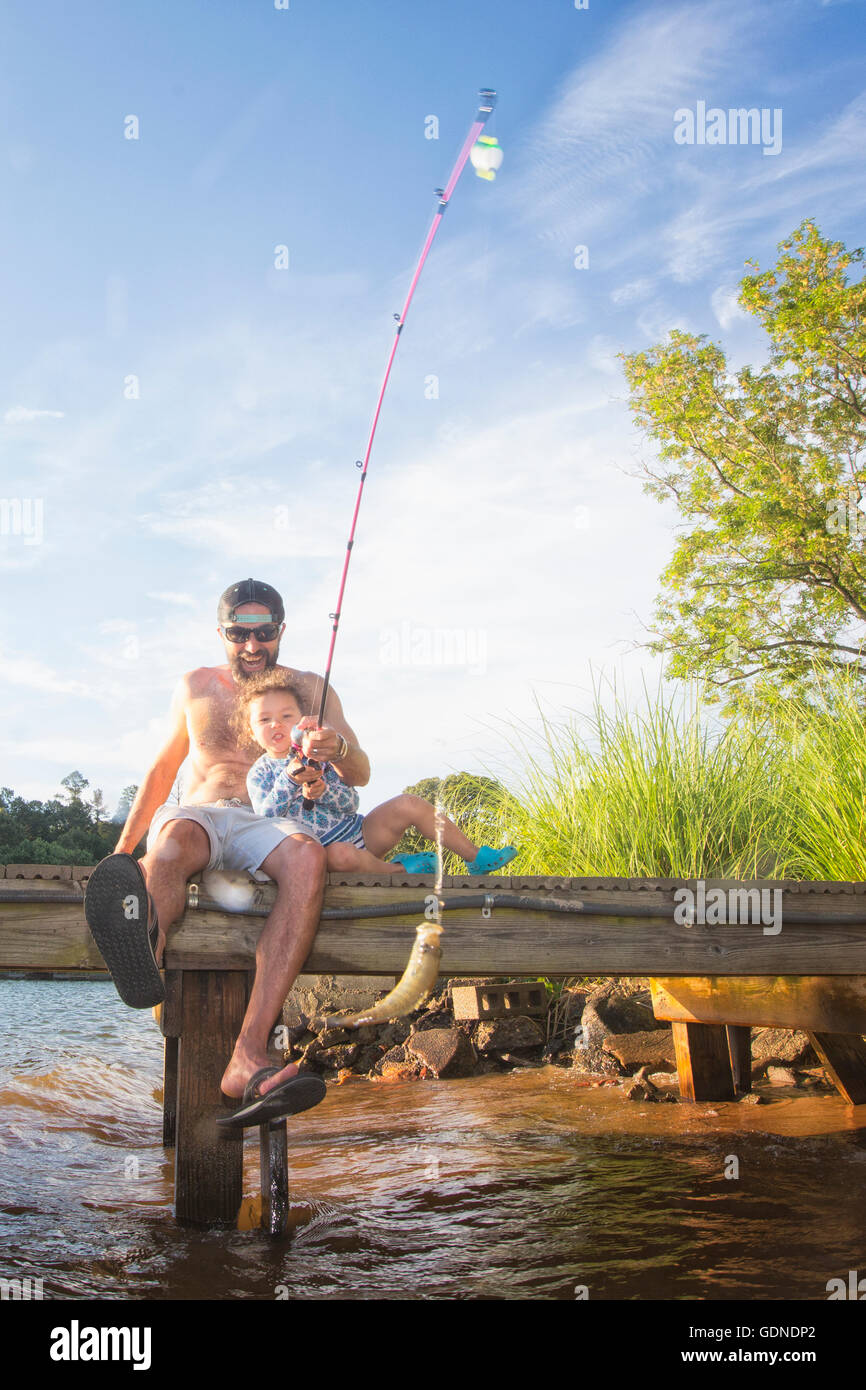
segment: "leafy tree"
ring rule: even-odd
[[[80,801],[84,790],[90,785],[88,780],[78,771],[74,771],[69,774],[61,781],[61,785],[65,788],[70,798],[70,802]]]
[[[662,576],[651,649],[668,655],[670,676],[704,676],[718,699],[725,692],[731,705],[750,692],[776,698],[790,688],[812,689],[822,670],[841,667],[859,676],[866,671],[866,567],[862,546],[866,517],[857,505],[866,488],[866,280],[849,283],[848,269],[863,262],[864,253],[824,239],[808,219],[781,245],[776,267],[744,277],[738,302],[757,317],[770,338],[767,366],[732,371],[721,346],[677,330],[663,344],[624,358],[634,418],[660,446],[659,467],[642,469],[647,492],[661,500],[674,499],[686,527]]]
[[[53,799],[44,803],[18,797],[11,788],[0,788],[0,863],[83,864],[95,863],[113,850],[121,829],[117,824],[98,820],[99,807],[83,801],[79,792],[88,784],[79,772],[63,780],[69,800]]]
[[[112,818],[112,823],[123,825],[127,819],[129,811],[133,803],[139,789],[137,784],[130,784],[122,790],[117,807]]]

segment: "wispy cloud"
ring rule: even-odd
[[[780,158],[762,160],[754,147],[680,147],[673,145],[673,112],[699,98],[724,106],[760,105],[767,78],[758,60],[757,36],[781,33],[781,11],[755,2],[732,10],[712,4],[652,8],[613,30],[610,42],[597,56],[575,67],[517,158],[517,199],[527,223],[564,264],[576,242],[588,244],[596,270],[601,263],[655,266],[653,275],[642,273],[609,291],[617,306],[643,298],[661,278],[688,285],[728,260],[743,228],[764,227],[774,240],[797,224],[818,199],[831,196],[838,213],[857,211],[866,203],[861,154],[866,142],[866,93],[858,94],[840,113],[823,115],[815,133],[793,121],[793,109],[784,110],[784,144]],[[747,25],[753,46],[744,54],[743,25]]]
[[[589,241],[594,233],[618,223],[618,236],[632,227],[643,197],[660,191],[671,177],[666,162],[658,156],[672,146],[673,113],[698,82],[706,83],[717,78],[731,61],[733,47],[742,47],[742,15],[711,4],[652,9],[613,31],[612,39],[599,56],[576,67],[528,141],[519,164],[519,196],[526,220],[542,238],[570,246],[573,239]]]
[[[59,695],[69,695],[92,699],[98,692],[93,685],[63,675],[39,660],[22,653],[9,660],[9,638],[6,643],[7,659],[0,663],[0,682],[11,686],[24,687],[36,691],[53,693]]]
[[[34,409],[22,406],[6,409],[3,419],[5,424],[14,424],[27,423],[39,418],[64,418],[66,412],[50,409]]]
[[[746,320],[750,317],[738,302],[739,291],[737,287],[728,285],[721,285],[714,290],[711,296],[711,307],[716,318],[721,327],[726,330],[737,320]]]
[[[618,305],[627,305],[645,299],[652,291],[654,279],[650,277],[642,277],[611,290],[611,300]]]
[[[338,554],[340,546],[340,526],[332,508],[296,504],[291,491],[275,478],[262,477],[242,488],[226,479],[210,482],[187,491],[165,494],[160,500],[158,509],[141,515],[141,524],[147,531],[181,545],[205,550],[224,559],[251,563],[253,558],[274,559],[322,557]]]
[[[145,597],[155,601],[175,605],[195,608],[198,606],[196,601],[193,596],[187,593],[175,592],[147,592]]]

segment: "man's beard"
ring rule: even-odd
[[[279,651],[279,645],[275,652],[263,649],[265,660],[263,665],[251,670],[244,667],[242,659],[242,653],[233,654],[229,656],[229,664],[231,672],[235,681],[240,682],[253,679],[263,671],[276,665]]]

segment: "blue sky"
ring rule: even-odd
[[[399,308],[442,185],[473,117],[480,85],[500,92],[492,128],[506,153],[494,184],[464,173],[429,259],[401,342],[374,449],[337,650],[333,681],[375,770],[363,810],[425,775],[497,766],[505,751],[501,721],[534,720],[536,696],[553,712],[587,708],[593,668],[633,690],[660,669],[640,648],[677,519],[629,475],[651,451],[631,426],[618,354],[648,347],[676,325],[721,340],[736,365],[763,357],[763,338],[734,302],[746,259],[772,264],[778,242],[807,216],[852,247],[862,240],[866,127],[861,3],[603,3],[411,3],[235,0],[66,5],[8,2],[0,19],[0,281],[0,497],[41,506],[41,534],[28,537],[9,519],[0,537],[2,738],[0,782],[29,797],[49,797],[74,766],[114,804],[123,785],[139,781],[160,744],[171,690],[181,671],[220,660],[214,604],[226,585],[251,573],[279,588],[290,612],[281,655],[291,665],[321,670],[364,442]],[[673,113],[697,105],[781,110],[782,149],[676,144]],[[276,246],[288,246],[289,269],[274,268]],[[139,139],[124,138],[128,116],[139,120]]]

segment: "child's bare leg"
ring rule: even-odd
[[[345,842],[334,842],[326,847],[327,869],[332,872],[355,873],[382,873],[393,874],[400,871],[400,867],[378,858],[369,851]]]
[[[364,817],[363,831],[365,842],[373,854],[384,854],[393,849],[406,829],[413,826],[435,845],[436,841],[436,815],[434,806],[423,798],[410,794],[405,794],[385,802]],[[479,848],[447,817],[442,816],[443,845],[468,862],[474,861]]]

